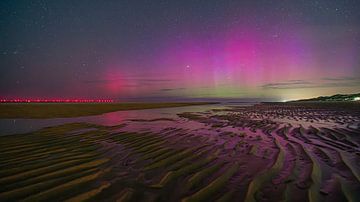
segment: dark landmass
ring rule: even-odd
[[[327,102],[331,102],[336,101],[334,102],[351,101],[358,101],[358,100],[360,97],[360,93],[356,93],[358,94],[338,94],[330,96],[321,96],[316,98],[304,99],[292,101],[289,102],[312,102],[316,101]]]

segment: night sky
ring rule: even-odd
[[[87,98],[142,99],[157,98],[161,99],[234,98],[252,98],[282,100],[302,98],[340,93],[353,93],[360,92],[360,0],[354,0],[219,0],[176,0],[172,1],[152,0],[119,0],[115,1],[91,0],[32,1],[0,0],[0,98]]]

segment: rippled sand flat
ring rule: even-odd
[[[148,119],[140,117],[111,126],[86,123],[72,123],[45,128],[28,134],[0,136],[0,201],[24,200],[29,201],[51,201],[58,200],[83,201],[242,201],[360,201],[360,107],[346,106],[333,106],[314,104],[280,104],[270,103],[244,107],[237,106],[196,112],[179,112],[176,118],[160,118]]]

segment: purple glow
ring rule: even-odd
[[[340,93],[353,93],[360,90],[359,53],[360,55],[358,8],[349,2],[331,4],[327,2],[303,3],[274,2],[267,6],[259,2],[235,1],[231,2],[224,1],[203,5],[197,5],[185,3],[170,3],[163,8],[146,5],[141,3],[129,4],[129,8],[142,8],[129,11],[126,5],[113,5],[110,10],[96,12],[84,19],[80,15],[79,24],[73,24],[74,13],[67,13],[69,9],[63,9],[59,15],[65,24],[54,24],[58,19],[48,18],[42,27],[56,27],[44,33],[19,29],[13,30],[9,25],[4,33],[15,36],[3,50],[2,79],[1,96],[6,98],[47,97],[69,98],[74,97],[108,97],[116,99],[129,98],[158,97],[166,99],[170,97],[195,98],[269,98],[277,100],[303,98]],[[31,17],[24,14],[17,23],[22,25],[23,21]],[[67,34],[58,30],[74,30],[74,33]],[[75,7],[74,12],[82,13],[83,9]],[[85,7],[92,10],[91,4]],[[55,39],[47,36],[58,36]]]

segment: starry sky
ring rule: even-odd
[[[129,99],[196,99],[219,98],[233,99],[288,100],[340,93],[360,93],[360,0],[354,0],[180,0],[107,0],[64,0],[60,1],[44,0],[1,0],[0,5],[0,98],[109,98],[122,100]]]

